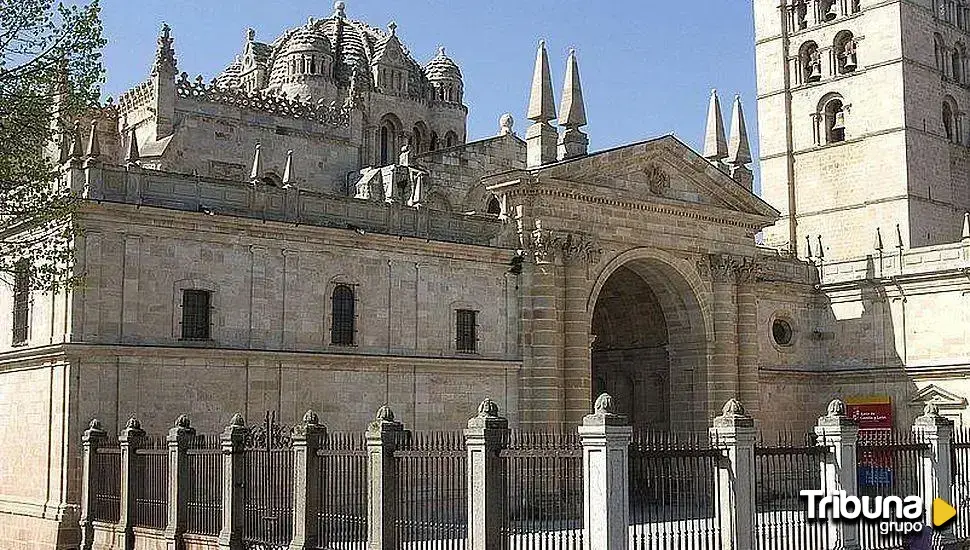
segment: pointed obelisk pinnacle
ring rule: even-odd
[[[966,212],[964,218],[964,222],[962,236],[963,241],[970,241],[970,212]]]
[[[284,169],[283,178],[282,182],[284,187],[289,187],[293,182],[293,172],[292,174],[293,166],[292,167],[293,159],[293,151],[289,150],[287,153],[286,163]]]
[[[732,124],[729,148],[728,162],[733,166],[744,166],[750,164],[752,160],[750,147],[740,95],[736,95],[732,115]]]
[[[553,92],[550,68],[544,40],[539,42],[531,90],[530,101],[527,118],[535,122],[548,122],[556,119],[555,102]]]
[[[98,127],[98,120],[92,120],[90,128],[89,139],[86,155],[89,158],[96,158],[100,157],[101,151],[100,144],[100,140],[97,127]]]
[[[257,184],[261,175],[262,170],[261,155],[261,144],[257,143],[255,147],[255,151],[254,158],[251,170],[250,179],[251,184]]]
[[[548,123],[556,119],[555,101],[553,93],[550,69],[544,41],[540,41],[536,58],[528,114],[527,118],[534,122],[527,131],[526,139],[527,143],[527,168],[533,168],[558,161],[557,152],[558,131]]]
[[[134,128],[132,128],[129,133],[128,145],[125,157],[126,164],[131,165],[136,164],[140,158],[140,154],[138,146],[136,133]]]
[[[565,129],[559,140],[558,158],[562,160],[588,155],[588,136],[579,129],[587,124],[587,120],[577,59],[575,50],[571,50],[567,60],[567,65],[560,112],[559,124]]]
[[[704,145],[703,157],[715,164],[728,156],[728,148],[720,102],[716,89],[712,89],[710,99]]]

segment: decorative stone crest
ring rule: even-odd
[[[643,170],[646,177],[650,192],[658,196],[663,196],[669,189],[671,184],[669,174],[656,164],[651,164]]]
[[[484,418],[497,418],[499,415],[499,407],[494,401],[489,398],[485,398],[480,405],[478,411],[478,416]]]
[[[174,427],[182,429],[186,429],[191,428],[191,424],[190,420],[188,416],[183,414],[177,418],[175,422]]]
[[[597,414],[615,414],[615,405],[613,397],[607,393],[602,393],[596,400],[594,404],[594,412]]]
[[[726,402],[722,409],[722,418],[739,418],[748,416],[742,403],[737,398],[732,398]]]
[[[131,416],[128,420],[126,424],[126,430],[140,430],[141,426],[140,422],[135,416]]]
[[[392,423],[395,422],[395,416],[392,410],[389,406],[385,404],[379,408],[375,417],[375,421],[380,422]]]
[[[304,425],[319,425],[320,421],[319,417],[316,412],[311,409],[307,410],[303,417],[302,421]]]
[[[842,400],[838,399],[833,399],[829,404],[827,410],[827,416],[831,418],[841,417],[845,417],[847,413],[846,405]]]
[[[929,402],[924,406],[923,415],[926,416],[940,416],[940,410],[939,405],[933,402]]]

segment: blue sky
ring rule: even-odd
[[[537,40],[547,40],[558,102],[569,48],[577,48],[588,114],[592,151],[672,132],[697,149],[701,145],[710,88],[718,87],[729,126],[731,98],[738,92],[743,97],[753,147],[757,149],[753,28],[751,3],[734,0],[671,1],[645,0],[576,1],[572,0],[460,0],[346,0],[348,16],[381,27],[394,19],[399,34],[419,62],[429,61],[441,44],[461,66],[465,77],[466,103],[470,109],[468,127],[470,140],[497,134],[499,116],[508,111],[515,117],[517,134],[525,135],[525,114]],[[172,26],[180,68],[191,76],[202,74],[208,80],[241,51],[246,27],[255,27],[259,41],[271,42],[285,29],[306,23],[307,17],[329,17],[334,4],[325,0],[262,0],[103,0],[103,15],[108,45],[104,55],[108,73],[105,94],[115,96],[146,78],[153,55],[158,28],[163,20]]]

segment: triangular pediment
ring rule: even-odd
[[[937,405],[942,410],[962,410],[967,408],[967,399],[963,397],[943,389],[936,385],[930,384],[917,392],[911,400],[910,404],[914,406],[924,406],[930,403]]]
[[[486,185],[498,188],[516,181],[531,180],[537,185],[553,187],[559,192],[566,192],[598,200],[608,200],[624,204],[652,203],[656,208],[673,209],[690,215],[703,213],[713,218],[743,220],[745,226],[760,228],[770,225],[778,219],[780,213],[673,136],[664,136],[656,139],[629,145],[527,170],[520,170],[486,177]]]

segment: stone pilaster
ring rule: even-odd
[[[712,285],[714,316],[714,349],[710,359],[707,379],[708,391],[708,410],[715,410],[716,404],[724,402],[740,394],[738,366],[738,307],[736,259],[727,255],[711,255],[710,260],[710,272]]]
[[[753,420],[747,413],[739,401],[731,399],[723,407],[721,416],[715,418],[710,433],[715,446],[725,451],[726,461],[722,461],[718,469],[716,489],[718,506],[716,517],[720,519],[721,549],[726,550],[749,550],[757,547],[754,535],[756,524],[755,491],[755,460],[754,451],[757,435]]]
[[[625,550],[629,548],[629,447],[632,437],[632,429],[623,415],[614,414],[613,398],[606,393],[597,398],[593,414],[587,415],[579,429],[583,449],[584,513],[583,550]]]
[[[838,491],[843,491],[849,495],[858,495],[856,443],[857,445],[859,429],[857,423],[847,417],[845,404],[839,400],[833,400],[829,405],[826,415],[819,418],[815,429],[818,445],[829,449],[821,464],[821,471],[826,495],[834,494]],[[827,521],[829,532],[829,550],[858,550],[860,546],[858,523],[839,521]]]
[[[304,550],[327,547],[327,541],[318,539],[318,515],[321,507],[320,496],[320,486],[322,482],[317,452],[322,446],[326,437],[326,428],[320,423],[318,415],[313,410],[307,410],[301,423],[294,428],[292,435],[292,441],[294,457],[293,488],[293,530],[289,550]]]
[[[737,353],[739,396],[742,403],[748,403],[747,413],[756,418],[760,409],[759,366],[759,338],[757,314],[757,277],[760,267],[752,262],[741,266],[738,271],[737,304]]]
[[[125,429],[119,437],[120,455],[120,476],[119,520],[116,526],[116,538],[115,543],[120,549],[129,550],[134,546],[133,522],[134,504],[135,452],[145,436],[145,432],[141,429],[139,421],[132,416],[128,421]]]
[[[928,446],[922,458],[922,493],[926,510],[927,524],[932,524],[932,508],[934,500],[939,498],[952,505],[953,463],[953,444],[954,430],[953,421],[940,415],[938,405],[929,402],[924,409],[924,414],[917,418],[913,427],[914,434]],[[956,540],[951,523],[940,529],[934,529],[933,539],[935,544],[934,548],[952,548]]]
[[[247,432],[244,419],[240,414],[235,414],[221,435],[221,445],[223,456],[223,473],[222,526],[219,536],[219,550],[241,550],[243,546],[242,538],[244,521],[244,499],[243,484],[245,476],[244,453],[245,440]]]
[[[94,467],[98,448],[107,443],[107,434],[101,427],[100,420],[94,419],[90,422],[88,429],[84,432],[82,442],[82,469],[83,475],[81,487],[80,517],[81,537],[81,550],[91,550],[94,538],[94,531],[92,515],[94,475],[96,474]]]
[[[185,532],[189,486],[191,482],[191,474],[187,457],[187,450],[196,435],[195,429],[191,427],[189,418],[182,414],[169,431],[166,438],[168,450],[168,511],[167,524],[165,532],[166,548],[170,550],[178,550],[184,547],[182,536]]]
[[[468,544],[469,550],[502,550],[508,547],[508,539],[500,532],[505,522],[506,501],[505,461],[499,457],[499,452],[507,446],[509,438],[508,420],[499,416],[498,406],[489,398],[481,403],[478,415],[469,420],[464,434],[466,443],[468,472]]]
[[[393,455],[402,438],[408,436],[402,424],[394,420],[394,415],[389,407],[383,405],[378,412],[375,420],[367,427],[366,438],[369,465],[368,532],[367,550],[398,550],[396,521],[398,513],[396,508],[398,475],[396,462]]]

